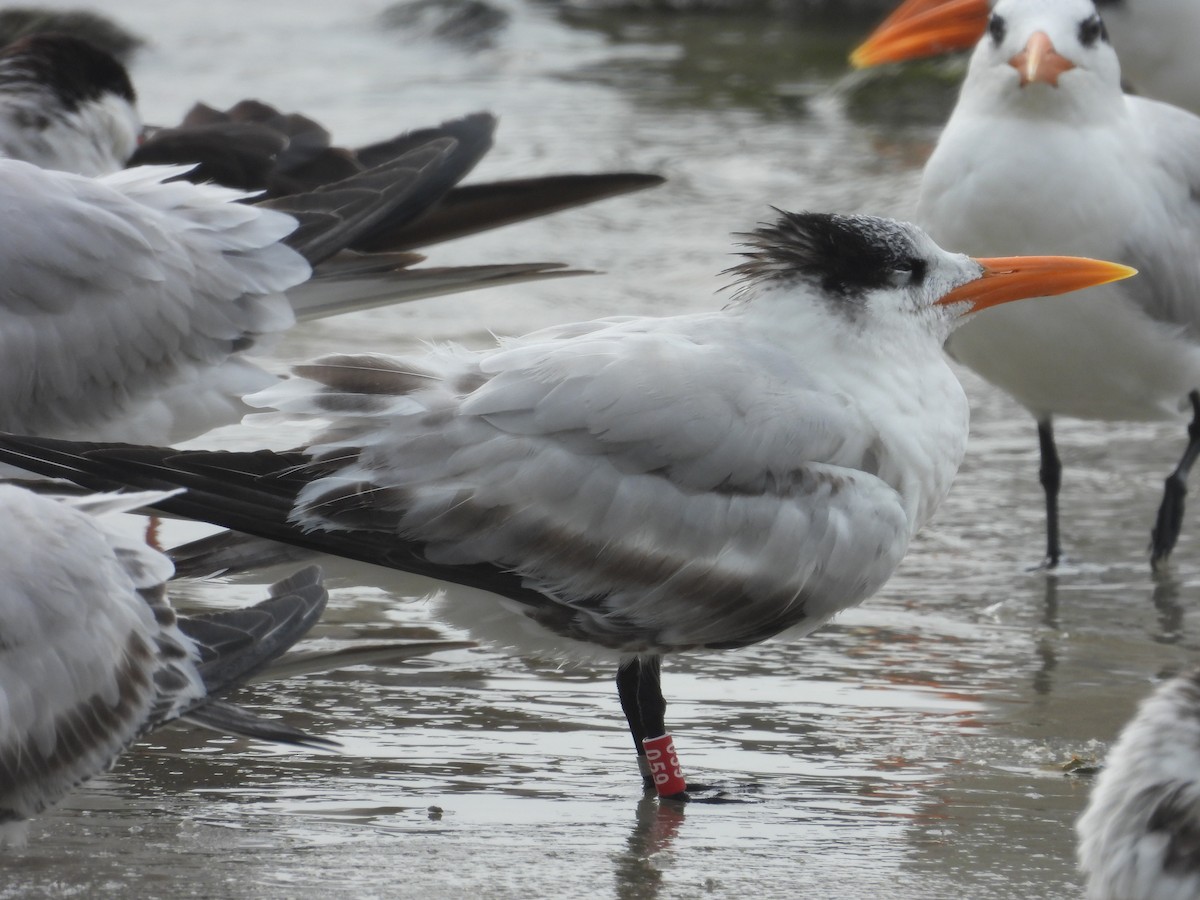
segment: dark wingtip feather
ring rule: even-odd
[[[341,748],[341,744],[336,741],[312,735],[299,729],[276,720],[266,719],[234,704],[218,700],[214,700],[188,713],[183,719],[224,734],[232,734],[266,741],[314,748],[335,750]]]
[[[375,251],[414,249],[657,186],[666,181],[659,175],[634,172],[609,173],[552,175],[460,186],[448,192],[438,204],[416,220],[374,232],[369,242],[362,244],[361,249]]]
[[[300,224],[286,242],[314,265],[355,244],[381,223],[399,215],[409,215],[409,210],[422,211],[431,203],[430,192],[438,196],[450,185],[442,186],[441,170],[452,157],[456,141],[447,137],[431,141],[394,160],[309,192],[265,201],[261,205],[285,212],[296,217]]]
[[[272,585],[269,598],[251,607],[179,618],[178,627],[195,642],[200,655],[197,667],[210,694],[235,686],[262,669],[302,638],[316,623],[324,609],[328,598],[319,566],[309,566]]]
[[[314,551],[231,531],[223,531],[170,549],[167,553],[175,566],[175,578],[201,578],[237,574],[252,570],[258,570],[291,563],[302,562],[314,556]]]

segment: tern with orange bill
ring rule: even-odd
[[[743,261],[730,271],[740,286],[724,310],[671,317],[622,317],[553,327],[477,352],[449,346],[402,358],[356,352],[326,356],[296,368],[294,377],[249,399],[277,429],[298,418],[321,420],[325,430],[296,452],[230,453],[0,436],[0,461],[92,486],[187,487],[155,508],[241,531],[210,543],[214,568],[225,546],[285,544],[452,582],[439,601],[440,614],[482,640],[524,654],[615,662],[618,692],[645,778],[662,796],[690,796],[667,737],[659,670],[664,653],[737,649],[782,634],[804,636],[882,587],[950,488],[967,443],[968,403],[941,350],[945,338],[972,314],[1022,298],[1070,291],[1134,275],[1126,266],[1086,259],[1042,257],[979,259],[946,252],[911,224],[863,216],[784,213],[747,236]]]
[[[1113,44],[1121,58],[1124,75],[1135,92],[1200,112],[1200,55],[1195,54],[1195,38],[1200,32],[1200,5],[1190,0],[1098,0],[1096,5],[1111,32]],[[851,55],[851,63],[861,68],[972,49],[987,29],[992,0],[904,0]]]
[[[985,33],[973,53],[958,102],[923,173],[916,219],[935,239],[968,252],[1056,252],[1125,260],[1143,273],[1136,281],[1094,289],[1085,305],[1052,301],[999,309],[958,331],[947,344],[949,353],[1016,398],[1037,420],[1047,515],[1046,564],[1056,566],[1062,554],[1057,512],[1062,469],[1052,429],[1054,416],[1110,421],[1150,421],[1191,416],[1186,449],[1167,481],[1151,537],[1151,563],[1157,566],[1168,560],[1182,527],[1187,474],[1200,452],[1200,222],[1200,119],[1184,110],[1122,92],[1120,66],[1101,18],[1091,0],[997,0]]]

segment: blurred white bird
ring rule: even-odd
[[[86,779],[110,768],[122,752],[142,734],[181,717],[221,731],[267,740],[315,746],[335,746],[277,721],[262,719],[238,706],[212,698],[246,680],[293,645],[316,623],[328,599],[317,567],[309,567],[272,586],[269,598],[256,606],[191,617],[176,616],[167,599],[164,585],[174,572],[170,559],[114,529],[105,517],[164,497],[162,493],[111,494],[68,499],[44,497],[11,485],[0,485],[0,764],[0,844],[23,844],[29,821]]]
[[[743,285],[725,310],[695,315],[606,319],[542,330],[479,353],[448,346],[411,359],[352,354],[328,356],[295,369],[298,377],[252,398],[278,418],[317,417],[329,426],[311,445],[296,453],[210,453],[0,438],[0,461],[94,485],[187,486],[188,492],[157,506],[265,538],[480,588],[502,598],[461,590],[446,596],[442,612],[476,636],[523,652],[616,659],[619,696],[647,779],[665,774],[643,746],[666,732],[658,666],[664,652],[744,647],[785,631],[804,635],[881,588],[951,485],[967,438],[967,403],[940,349],[947,335],[971,312],[1026,296],[1051,294],[1126,277],[1132,269],[1090,260],[1047,258],[977,260],[943,251],[915,226],[870,217],[785,213],[749,236],[747,259],[732,270]],[[656,783],[663,795],[684,791],[681,776]]]
[[[661,176],[632,172],[551,175],[459,186],[492,145],[497,122],[493,115],[479,112],[354,149],[334,146],[327,130],[302,114],[286,114],[258,101],[245,100],[222,112],[197,103],[178,127],[143,129],[136,106],[136,95],[126,69],[116,58],[79,38],[58,34],[37,34],[0,49],[0,155],[50,168],[98,177],[129,165],[187,164],[193,167],[181,176],[198,183],[212,182],[273,198],[309,192],[383,164],[437,141],[453,140],[433,177],[349,246],[362,252],[407,250],[662,184]]]
[[[293,322],[446,293],[569,274],[554,262],[417,268],[422,258],[407,249],[661,182],[662,178],[634,173],[550,177],[457,188],[456,184],[491,146],[495,118],[479,113],[352,151],[331,147],[328,132],[310,120],[246,101],[225,114],[199,107],[184,126],[155,135],[137,150],[140,161],[181,160],[189,165],[121,170],[140,133],[132,87],[121,63],[83,41],[62,35],[35,35],[0,51],[0,152],[51,169],[69,169],[98,178],[75,178],[59,172],[34,172],[17,162],[0,160],[0,194],[9,222],[0,240],[0,262],[8,276],[0,287],[0,351],[6,361],[7,388],[0,388],[0,429],[53,435],[172,443],[238,420],[246,409],[239,398],[275,380],[246,357],[263,353]],[[238,191],[168,182],[225,177]]]
[[[1143,273],[1137,281],[1095,289],[1084,304],[1054,301],[999,310],[957,332],[947,345],[951,354],[1015,397],[1037,418],[1042,455],[1041,476],[1047,503],[1047,564],[1056,565],[1061,555],[1057,503],[1061,467],[1054,442],[1052,420],[1057,415],[1104,420],[1155,420],[1193,413],[1187,450],[1168,482],[1152,534],[1152,562],[1159,565],[1172,551],[1181,528],[1186,475],[1200,449],[1200,162],[1200,119],[1176,107],[1122,93],[1117,58],[1091,0],[997,0],[986,34],[973,52],[960,99],[923,173],[916,218],[936,240],[966,251],[1067,253],[1125,260]]]
[[[51,435],[175,442],[240,419],[246,409],[240,397],[274,382],[275,377],[246,358],[249,352],[260,352],[295,321],[468,287],[558,274],[556,263],[408,270],[403,254],[345,254],[341,250],[432,177],[455,143],[449,138],[429,143],[393,161],[321,189],[249,207],[239,202],[245,195],[225,188],[174,181],[180,167],[142,166],[93,179],[0,159],[0,201],[7,223],[0,235],[0,353],[6,377],[0,389],[0,426]]]
[[[1200,32],[1200,5],[1192,0],[1100,0],[1095,4],[1103,16],[1120,59],[1125,77],[1137,93],[1200,112],[1200,56],[1195,51],[1195,39]],[[984,34],[994,0],[906,0],[851,54],[851,62],[860,68],[973,48]]]
[[[1142,702],[1135,717],[1126,725],[1107,758],[1091,794],[1087,808],[1077,823],[1079,865],[1085,876],[1088,900],[1192,900],[1200,895],[1200,668],[1167,680]]]

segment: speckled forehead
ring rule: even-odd
[[[932,247],[932,242],[905,222],[869,216],[845,216],[845,220],[863,239],[862,257],[871,265],[885,271],[892,271],[899,265],[910,261],[916,256],[924,256]]]

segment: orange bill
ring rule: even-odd
[[[1058,77],[1076,66],[1057,52],[1049,36],[1039,30],[1031,36],[1025,48],[1010,60],[1009,64],[1018,70],[1022,87],[1035,82],[1041,82],[1054,87],[1058,86]]]
[[[887,63],[938,55],[974,46],[986,30],[989,13],[989,0],[906,0],[851,53],[850,62],[857,68],[866,68]]]
[[[973,260],[983,267],[983,272],[978,278],[954,289],[936,302],[941,305],[969,302],[970,306],[962,314],[975,312],[1004,303],[1027,298],[1056,295],[1121,280],[1137,274],[1137,270],[1120,264],[1080,257],[1019,256],[998,258],[982,258]]]

